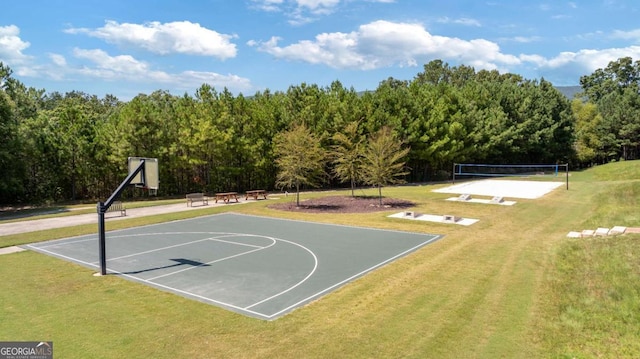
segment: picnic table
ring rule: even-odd
[[[221,200],[225,202],[225,203],[229,203],[231,199],[235,199],[237,203],[238,202],[239,202],[237,194],[237,192],[226,192],[224,193],[216,193],[215,196],[216,197],[215,201],[217,204],[218,200]]]
[[[262,196],[265,199],[267,199],[267,194],[266,190],[248,190],[250,191],[246,191],[245,198],[247,201],[251,196],[254,200],[258,200],[258,197]]]

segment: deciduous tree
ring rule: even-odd
[[[320,139],[313,135],[309,129],[303,125],[297,125],[290,130],[281,133],[276,136],[274,142],[274,149],[278,171],[276,182],[277,186],[284,188],[295,188],[296,192],[296,205],[299,206],[299,198],[300,186],[305,185],[316,187],[320,185],[322,181],[326,176],[324,172],[325,164],[327,160],[327,152],[322,148]]]
[[[365,183],[378,187],[379,200],[379,204],[382,205],[382,195],[381,188],[386,185],[404,183],[402,176],[405,176],[408,172],[405,167],[405,159],[411,148],[402,148],[402,144],[388,127],[384,127],[371,136],[364,152],[364,163],[362,172]]]
[[[356,185],[362,178],[361,170],[363,162],[364,141],[358,131],[359,122],[351,122],[345,128],[343,132],[337,132],[333,137],[334,144],[332,148],[333,150],[332,154],[334,167],[332,172],[343,182],[350,182],[352,198],[354,196],[354,192]]]

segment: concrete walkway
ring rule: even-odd
[[[14,234],[31,232],[49,229],[60,228],[93,223],[97,226],[98,218],[97,213],[83,214],[68,216],[4,223],[0,222],[0,236],[4,236]],[[104,216],[106,221],[115,221],[124,219],[140,217],[166,213],[194,210],[215,206],[231,206],[249,202],[252,200],[246,201],[242,197],[238,203],[232,202],[228,204],[222,203],[213,203],[213,200],[206,206],[201,206],[187,207],[186,203],[126,209],[127,216],[120,216],[119,212],[108,213]]]

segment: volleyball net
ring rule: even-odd
[[[568,164],[474,164],[454,163],[453,168],[453,182],[455,183],[456,179],[481,177],[523,177],[527,178],[542,177],[555,180],[555,178],[566,180],[568,190]]]

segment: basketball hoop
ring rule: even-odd
[[[143,188],[143,190],[154,189],[154,195],[159,187],[159,181],[158,162],[157,158],[128,157],[127,161],[129,174],[105,202],[97,202],[98,222],[98,247],[100,263],[100,275],[107,275],[106,261],[107,263],[106,254],[105,212],[107,212],[116,199],[120,196],[127,186],[132,185]]]

